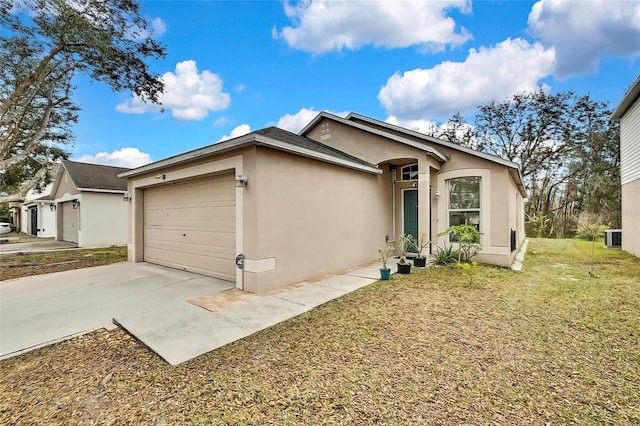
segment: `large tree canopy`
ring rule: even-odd
[[[150,23],[142,16],[136,0],[0,0],[0,155],[0,196],[12,195],[16,198],[22,198],[29,189],[48,182],[52,161],[69,156],[64,148],[73,142],[72,126],[77,120],[78,107],[72,102],[72,78],[79,73],[84,73],[94,80],[106,83],[115,91],[133,91],[137,97],[148,102],[158,102],[158,95],[163,91],[163,84],[158,75],[151,72],[145,60],[165,57],[165,48],[154,39]]]
[[[526,211],[529,216],[545,217],[549,219],[543,235],[560,236],[574,234],[579,216],[585,214],[598,217],[599,221],[613,227],[620,227],[619,125],[608,120],[610,114],[606,103],[594,101],[588,96],[578,96],[572,91],[551,94],[541,91],[520,93],[502,101],[493,101],[480,106],[473,123],[469,124],[459,114],[455,114],[446,124],[435,128],[441,129],[434,136],[499,156],[520,164],[528,195]]]

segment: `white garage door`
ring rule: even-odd
[[[78,210],[73,208],[72,203],[73,202],[70,201],[62,203],[62,240],[70,242],[78,243]]]
[[[191,182],[146,189],[144,193],[144,261],[190,271],[235,282],[235,196],[234,175],[230,174]]]

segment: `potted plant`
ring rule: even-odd
[[[388,246],[383,249],[378,250],[379,254],[379,258],[382,262],[382,267],[380,271],[381,280],[389,280],[391,271],[388,267],[387,263],[390,251],[394,248]]]
[[[413,236],[410,234],[402,234],[398,239],[397,245],[399,250],[400,254],[399,262],[397,263],[398,269],[398,273],[405,274],[410,274],[412,265],[407,261],[406,254],[409,249],[413,244]]]
[[[422,255],[423,250],[430,244],[430,240],[428,239],[426,234],[422,233],[418,238],[413,241],[413,244],[417,251],[417,257],[413,259],[414,266],[419,267],[426,267],[426,257]]]

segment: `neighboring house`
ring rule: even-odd
[[[482,233],[482,250],[476,260],[504,266],[510,265],[524,236],[524,188],[517,164],[356,114],[343,118],[322,112],[298,134],[272,127],[172,157],[119,174],[128,179],[128,190],[131,195],[129,228],[129,260],[138,262],[146,261],[234,281],[237,288],[253,292],[261,292],[348,269],[376,259],[378,251],[402,233],[427,234],[434,242],[445,243],[437,235],[450,225],[464,223],[476,225]],[[243,270],[235,267],[238,260],[243,260]]]
[[[41,192],[29,191],[19,208],[20,225],[19,230],[24,233],[41,238],[51,238],[56,236],[55,210],[51,207],[53,200],[51,194],[52,184],[50,184]]]
[[[51,193],[50,209],[54,210],[56,218],[56,239],[75,243],[80,247],[96,247],[114,245],[125,245],[127,241],[127,223],[128,201],[126,183],[126,179],[119,178],[118,174],[130,170],[126,168],[84,163],[63,160],[54,181]]]
[[[640,258],[640,75],[634,82],[627,91],[613,112],[611,119],[620,121],[620,151],[622,204],[621,209],[622,233],[622,249]]]

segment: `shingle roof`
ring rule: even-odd
[[[258,130],[253,133],[272,138],[303,148],[311,150],[343,160],[357,163],[371,167],[376,167],[376,166],[364,160],[341,151],[332,147],[323,144],[315,140],[275,127],[270,127]]]
[[[69,174],[75,185],[79,189],[98,189],[102,190],[127,191],[127,178],[118,178],[118,174],[130,170],[129,168],[118,167],[77,162],[66,160],[62,160],[63,165]]]

